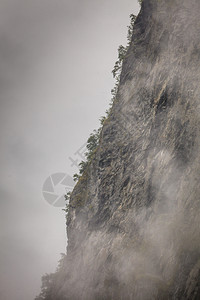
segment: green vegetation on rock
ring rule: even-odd
[[[128,27],[127,40],[127,44],[126,46],[120,45],[118,48],[118,58],[114,65],[114,67],[112,71],[113,76],[116,80],[114,88],[111,91],[112,98],[111,99],[108,110],[106,110],[106,115],[101,117],[100,120],[100,127],[96,130],[93,131],[88,138],[86,148],[87,146],[87,152],[85,153],[86,159],[85,161],[81,161],[79,165],[80,169],[79,170],[79,174],[77,174],[77,173],[73,175],[74,181],[78,181],[91,162],[94,155],[99,145],[100,138],[103,125],[108,120],[111,110],[113,104],[116,99],[117,94],[119,85],[122,66],[123,61],[127,53],[128,49],[130,45],[132,36],[134,23],[136,19],[136,15],[132,14],[130,16],[130,24]]]
[[[64,267],[66,256],[66,254],[62,253],[61,252],[61,257],[59,261],[58,262],[58,266],[55,273],[46,274],[42,276],[42,280],[41,291],[39,295],[37,296],[36,296],[35,300],[52,300],[53,288],[54,290],[56,280],[57,280],[59,274]]]

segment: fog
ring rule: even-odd
[[[66,243],[65,220],[61,207],[56,208],[45,201],[42,192],[44,182],[51,174],[63,172],[71,175],[77,171],[77,167],[71,167],[70,157],[75,157],[75,153],[85,142],[91,131],[99,125],[98,119],[106,110],[111,97],[110,91],[114,84],[111,73],[114,63],[117,58],[117,49],[120,44],[126,44],[126,36],[130,13],[137,14],[139,7],[136,0],[116,1],[92,0],[77,1],[71,0],[60,1],[2,0],[0,6],[0,56],[1,74],[0,78],[1,92],[0,104],[1,156],[1,194],[0,203],[1,207],[0,260],[0,299],[5,300],[31,300],[40,291],[41,275],[55,270],[61,252],[65,252]]]
[[[199,132],[199,71],[197,62],[200,56],[194,56],[194,49],[199,48],[200,42],[198,34],[199,29],[198,16],[200,7],[197,1],[184,0],[183,6],[181,1],[177,1],[174,6],[164,1],[158,7],[159,13],[154,13],[150,27],[153,33],[149,34],[149,22],[139,43],[136,36],[135,48],[140,47],[138,52],[128,52],[126,64],[135,69],[133,79],[130,68],[125,70],[129,76],[124,85],[120,87],[118,97],[109,120],[105,126],[99,150],[101,155],[97,156],[105,159],[103,151],[108,142],[110,152],[115,151],[108,169],[99,167],[97,160],[90,165],[90,172],[87,178],[88,193],[86,197],[82,211],[75,206],[76,193],[72,194],[71,201],[72,206],[69,218],[71,226],[71,246],[69,259],[61,273],[57,288],[61,295],[73,295],[75,299],[94,299],[94,294],[106,299],[180,299],[179,295],[194,299],[199,291],[195,284],[198,284],[200,244],[199,209],[199,147],[200,143]],[[124,193],[120,177],[124,179],[129,175],[129,180]],[[125,150],[121,145],[126,146],[125,156],[115,157],[116,153]],[[167,6],[171,11],[171,22],[167,22],[169,15],[164,13]],[[97,215],[110,209],[104,220],[102,213],[102,219]],[[160,49],[152,59],[155,49]],[[145,36],[149,45],[145,45]],[[112,173],[112,180],[107,179]],[[161,36],[157,41],[157,34]],[[91,227],[96,222],[97,226]],[[132,66],[131,56],[134,62]],[[140,32],[138,27],[135,31]],[[110,184],[111,188],[106,187]]]

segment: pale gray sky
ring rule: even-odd
[[[1,106],[0,113],[1,180],[0,189],[0,300],[32,300],[39,293],[42,274],[54,271],[61,252],[65,252],[66,245],[65,218],[61,208],[56,208],[50,205],[42,197],[42,187],[46,178],[53,173],[63,172],[71,175],[79,170],[72,168],[69,156],[73,157],[76,150],[84,144],[92,130],[99,127],[99,117],[103,116],[111,98],[110,91],[114,84],[111,73],[114,63],[117,58],[117,49],[120,44],[126,44],[127,27],[130,13],[138,14],[139,6],[136,0],[5,0],[1,0],[0,7],[0,102]]]

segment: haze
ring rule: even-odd
[[[85,143],[91,131],[99,126],[99,117],[103,115],[108,106],[111,97],[110,91],[114,84],[111,73],[114,63],[117,58],[117,49],[120,44],[126,44],[127,27],[130,13],[138,14],[139,6],[136,0],[115,1],[93,0],[59,0],[2,0],[0,6],[0,60],[1,72],[0,76],[1,94],[0,126],[1,134],[1,187],[0,210],[1,214],[0,253],[0,300],[31,300],[39,293],[42,274],[54,271],[61,252],[65,252],[66,244],[65,219],[63,210],[50,205],[42,197],[42,186],[47,177],[53,173],[62,172],[71,175],[78,171],[76,167],[71,167],[70,157],[74,157],[74,153]]]

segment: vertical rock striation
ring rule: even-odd
[[[200,0],[144,0],[141,11],[136,20],[131,44],[124,60],[118,93],[110,115],[104,124],[100,140],[100,144],[89,166],[77,184],[71,196],[69,213],[67,222],[68,242],[68,250],[64,268],[59,273],[52,294],[54,300],[132,299],[136,300],[167,299],[200,299],[200,142]]]

